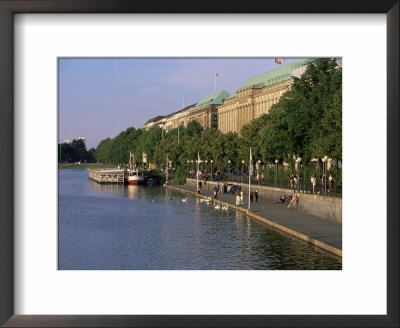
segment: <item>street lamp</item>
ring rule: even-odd
[[[213,160],[210,160],[211,164],[211,181],[213,181]]]
[[[230,169],[231,160],[228,160],[228,175],[229,177]]]
[[[275,160],[276,168],[276,175],[275,184],[277,187],[278,183],[278,166],[279,160],[277,159]]]
[[[242,181],[244,177],[244,160],[242,160]]]
[[[302,160],[299,156],[296,160],[297,166],[298,166],[297,171],[298,188],[298,192],[300,192],[300,181],[301,171],[300,173],[301,166],[301,162]]]
[[[324,187],[324,193],[326,196],[327,192],[327,184],[326,186],[327,180],[327,176],[326,176],[327,174],[326,169],[328,157],[326,155],[323,159],[322,157],[323,167],[323,171]]]
[[[188,176],[188,169],[190,161],[188,159],[187,161],[187,178]]]

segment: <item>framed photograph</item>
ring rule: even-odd
[[[53,1],[0,1],[2,81],[0,90],[1,114],[1,155],[0,286],[0,324],[6,327],[70,326],[77,327],[118,326],[264,326],[268,327],[331,326],[399,326],[398,251],[399,247],[398,224],[399,120],[398,85],[399,1],[338,3],[333,1],[306,3],[287,1],[280,4],[247,2],[192,4],[188,7],[179,2],[146,4],[134,1],[97,1],[85,2]],[[215,211],[224,213],[224,185],[217,187],[216,177],[226,176],[232,181],[249,177],[249,183],[257,183],[255,202],[264,196],[264,180],[278,184],[278,167],[285,168],[293,160],[300,181],[301,159],[284,155],[275,161],[256,149],[242,162],[221,159],[225,165],[215,163],[196,150],[193,166],[185,154],[182,173],[176,163],[184,160],[165,153],[168,145],[161,142],[177,133],[177,143],[190,142],[182,137],[192,120],[202,127],[230,133],[234,126],[223,115],[236,106],[241,109],[246,97],[254,99],[254,110],[260,116],[271,106],[278,111],[282,88],[291,83],[293,96],[297,84],[284,76],[301,76],[309,65],[327,65],[329,59],[343,74],[343,151],[344,162],[329,160],[329,167],[340,167],[340,190],[333,188],[334,182],[307,175],[308,186],[293,179],[291,188],[313,199],[333,191],[343,199],[343,229],[340,221],[340,243],[308,239],[310,243],[339,256],[340,261],[303,253],[295,266],[263,267],[251,245],[255,226],[237,216],[230,221],[220,215],[221,233],[237,243],[246,238],[237,255],[225,244],[208,243],[220,252],[212,252],[190,236],[206,240],[198,234],[205,222],[186,223],[175,230],[171,222],[181,213],[207,208],[206,189],[214,200]],[[121,102],[133,116],[142,117],[142,135],[153,130],[162,134],[158,153],[139,148],[123,155],[112,170],[89,169],[89,179],[58,168],[63,161],[82,165],[72,154],[80,144],[85,144],[85,132],[69,137],[63,128],[88,124],[88,115],[101,115],[104,105],[114,108],[115,117],[105,119],[122,130],[136,123],[116,124],[118,120],[129,120],[116,110]],[[140,181],[154,182],[153,165],[161,169],[168,201],[174,202],[174,214],[160,209],[159,195],[151,191],[152,208],[131,207],[139,189],[130,185]],[[89,227],[109,209],[91,201],[107,193],[122,195],[119,205],[110,213],[122,234],[104,233],[104,225],[95,235],[74,227]],[[200,76],[192,68],[205,74],[204,58],[214,65],[209,89],[195,99],[182,98],[180,89],[167,85],[177,82],[201,90]],[[181,173],[194,184],[192,189],[206,198],[184,198],[174,195],[168,177],[172,172],[177,180]],[[178,93],[183,108],[162,118],[150,107],[161,108],[163,104],[154,102],[156,93],[166,100],[174,92]],[[147,238],[146,228],[132,214],[129,222],[122,222],[116,214],[133,210],[153,218],[155,240]],[[135,71],[136,80],[127,76],[128,85],[112,84],[118,69],[121,74]],[[243,209],[243,197],[236,196],[237,211],[262,220],[260,212]],[[225,247],[225,258],[236,259],[245,254],[250,266],[225,261],[220,249]],[[326,173],[328,157],[314,163],[314,169]],[[302,249],[285,239],[280,247],[287,249]],[[100,140],[117,134],[103,132],[93,146],[99,148]],[[157,243],[159,251],[154,256],[146,242]],[[190,249],[191,259],[175,250],[182,247]],[[125,94],[120,90],[139,83],[140,87]],[[250,202],[255,191],[248,188],[248,207],[257,205]],[[216,66],[230,73],[229,84]],[[83,155],[90,163],[94,149]],[[138,241],[124,245],[124,237]],[[145,255],[141,258],[134,257],[135,249]],[[264,144],[272,145],[266,131]],[[242,114],[240,126],[236,132],[247,122]],[[282,106],[281,111],[288,117],[291,113]],[[214,186],[214,197],[206,186]],[[91,103],[77,101],[91,97]],[[75,115],[69,118],[63,107]],[[307,240],[307,236],[297,233],[298,238]],[[106,123],[96,130],[106,131]],[[314,230],[322,229],[310,222]]]

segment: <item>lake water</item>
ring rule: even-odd
[[[331,254],[274,229],[265,224],[248,217],[243,213],[232,210],[224,211],[216,211],[212,206],[197,202],[195,198],[189,196],[186,203],[179,202],[186,195],[158,186],[102,185],[88,179],[87,170],[76,170],[60,169],[59,176],[58,266],[60,270],[251,270],[255,269],[270,270],[340,270],[342,266],[341,260]]]

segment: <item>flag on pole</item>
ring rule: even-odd
[[[250,166],[249,172],[250,176],[253,175],[253,163],[252,156],[251,147],[250,149],[250,153],[249,168]]]
[[[274,58],[276,64],[282,64],[282,62],[276,58]]]
[[[199,192],[199,166],[200,160],[199,151],[198,153],[197,161],[196,176],[196,192]]]
[[[217,72],[216,73],[216,77],[218,77],[219,76]]]
[[[251,148],[250,146],[250,151],[249,168],[249,180],[248,197],[248,210],[250,210],[251,193],[251,184],[252,168],[252,157]]]

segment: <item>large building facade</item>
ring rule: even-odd
[[[307,65],[315,59],[301,59],[301,60],[285,65],[274,70],[252,78],[244,84],[229,98],[222,104],[218,106],[218,130],[224,133],[233,132],[240,133],[241,128],[255,119],[268,112],[271,106],[279,101],[281,96],[290,89],[293,81],[293,77],[305,71]]]
[[[268,113],[272,105],[277,103],[283,94],[291,88],[294,77],[299,77],[306,71],[308,64],[312,63],[315,59],[309,58],[305,58],[280,67],[250,79],[245,83],[231,95],[224,90],[209,95],[200,100],[199,102],[184,108],[167,116],[158,116],[148,121],[142,128],[147,129],[156,124],[167,132],[178,127],[178,125],[186,127],[189,122],[196,120],[203,128],[215,128],[224,133],[233,132],[240,134],[241,128],[248,123],[264,114]],[[341,59],[336,59],[338,66],[342,66]]]
[[[193,106],[187,113],[185,123],[185,127],[190,122],[194,120],[200,123],[203,128],[218,128],[218,113],[217,106],[223,104],[226,99],[230,97],[230,94],[224,90],[214,93],[205,97]]]

